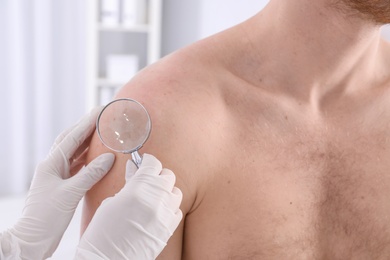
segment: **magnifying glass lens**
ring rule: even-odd
[[[105,145],[112,150],[123,153],[131,153],[136,151],[141,148],[148,138],[151,130],[151,123],[150,118],[145,108],[141,104],[134,100],[130,99],[119,99],[111,102],[104,108],[98,118],[97,124],[97,128],[99,136],[104,145]]]

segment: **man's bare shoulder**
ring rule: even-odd
[[[122,88],[119,95],[133,93],[151,98],[151,91],[154,98],[161,98],[180,99],[185,98],[190,94],[197,94],[196,97],[214,90],[212,83],[220,76],[216,73],[221,70],[220,63],[216,60],[211,61],[207,51],[203,50],[200,44],[194,44],[190,46],[177,51],[163,58],[159,61],[143,69]]]
[[[218,104],[221,100],[220,89],[218,82],[220,77],[223,77],[219,67],[214,64],[208,64],[208,58],[196,53],[198,49],[193,47],[181,50],[174,53],[147,67],[141,71],[124,86],[122,88],[117,95],[117,97],[132,97],[143,103],[155,118],[156,122],[164,120],[171,121],[173,118],[177,123],[184,122],[191,117],[195,117],[189,121],[195,121],[197,115],[205,109],[213,110],[213,106]]]
[[[196,53],[198,48],[191,48],[178,51],[141,71],[118,92],[117,98],[125,97],[132,98],[143,104],[150,114],[152,122],[152,130],[150,138],[144,146],[141,152],[146,152],[154,155],[161,160],[164,166],[173,170],[176,174],[179,187],[184,190],[185,200],[188,199],[188,205],[184,200],[184,212],[191,208],[198,191],[196,190],[202,181],[202,172],[206,172],[206,168],[210,170],[211,164],[207,164],[209,156],[213,156],[213,135],[217,135],[217,126],[215,122],[223,112],[222,107],[223,100],[220,94],[220,89],[216,80],[224,75],[219,75],[213,65],[208,64],[208,59]]]

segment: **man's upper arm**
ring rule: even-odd
[[[184,227],[184,218],[186,214],[190,209],[193,203],[195,196],[193,187],[189,188],[187,181],[188,169],[194,168],[187,164],[191,158],[189,155],[191,149],[186,146],[185,139],[188,132],[180,126],[187,124],[182,122],[182,118],[175,116],[185,112],[170,105],[176,101],[167,102],[166,96],[164,100],[160,96],[157,89],[152,97],[149,91],[136,89],[138,87],[126,86],[119,93],[117,98],[121,98],[125,97],[132,98],[143,104],[150,114],[152,121],[152,130],[149,138],[141,150],[141,154],[146,152],[153,155],[162,162],[163,167],[170,169],[176,174],[176,186],[181,189],[183,196],[181,208],[184,217],[181,223],[169,241],[166,247],[159,257],[159,259],[181,259]],[[115,194],[122,188],[125,183],[125,169],[126,161],[132,157],[128,154],[120,154],[116,153],[116,159],[113,167],[108,174],[87,193],[84,200],[81,229],[82,234],[91,220],[96,210],[104,199]],[[95,133],[92,139],[87,157],[88,157],[88,162],[104,152],[111,152],[100,141],[96,133]]]

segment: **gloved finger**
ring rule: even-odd
[[[183,218],[183,214],[181,210],[179,208],[178,210],[175,214],[176,217],[174,223],[173,227],[175,230]]]
[[[74,125],[60,133],[56,138],[50,150],[52,152],[53,150],[57,148],[58,144],[60,144],[65,137],[66,136],[75,128],[78,126],[76,125],[78,124]]]
[[[167,231],[160,234],[161,238],[165,241],[167,241],[177,228],[181,221],[183,217],[182,211],[179,209],[175,212],[170,211],[160,212],[158,216],[160,223],[162,223]]]
[[[125,175],[126,183],[133,177],[138,169],[135,164],[132,160],[128,160],[126,164],[126,173]]]
[[[77,160],[83,157],[81,157],[88,149],[93,135],[93,131],[84,141],[76,150],[73,154],[71,158],[70,157],[70,162],[75,161],[73,160]]]
[[[73,160],[71,157],[72,152],[77,149],[80,141],[85,137],[81,136],[86,134],[81,132],[78,126],[70,133],[65,138],[53,151],[51,151],[45,162],[49,166],[54,167],[61,170],[52,171],[54,172],[52,173],[63,179],[68,179],[74,172],[71,172],[71,165],[73,165]],[[79,131],[76,134],[79,136],[75,136],[75,131]]]
[[[172,193],[171,193],[167,196],[163,197],[163,203],[166,208],[173,213],[177,212],[179,210],[182,200],[183,196],[181,191],[179,188],[175,187],[174,188]]]
[[[87,157],[88,153],[88,149],[86,149],[80,156],[72,161],[70,167],[69,176],[66,178],[68,178],[74,175],[78,172],[79,172],[82,167],[86,165]]]
[[[67,179],[73,176],[79,172],[85,165],[86,164],[81,161],[77,160],[74,160],[72,164],[70,169],[69,174],[68,176],[63,176],[63,179]]]
[[[52,153],[56,153],[60,152],[63,153],[66,159],[69,160],[80,146],[91,134],[95,128],[95,123],[97,114],[96,113],[97,110],[95,108],[88,116],[84,117],[78,125],[66,136],[64,138],[58,145]]]
[[[175,213],[175,217],[170,227],[173,232],[174,232],[180,223],[183,218],[183,214],[181,210],[179,208],[178,211]]]
[[[181,191],[178,187],[174,187],[172,193],[171,193],[167,196],[165,196],[161,197],[162,207],[160,209],[159,219],[164,223],[169,223],[175,214],[176,215],[180,211],[180,207],[182,200],[183,196]]]
[[[162,165],[160,161],[155,157],[152,155],[144,153],[143,156],[142,162],[136,174],[144,174],[155,175],[159,175],[162,169]]]
[[[58,135],[53,144],[51,148],[51,151],[55,149],[70,132],[75,128],[84,120],[89,117],[96,118],[100,112],[102,110],[103,106],[99,106],[92,109],[89,114],[84,115],[76,124],[63,131],[63,132]]]
[[[171,233],[175,233],[174,232],[177,228],[181,221],[183,217],[183,214],[181,210],[179,209],[173,214],[175,215],[171,216],[171,221],[167,222],[167,229],[170,230]]]
[[[75,152],[71,158],[66,158],[66,154],[62,153],[62,164],[67,165],[66,167],[70,170],[68,170],[60,171],[61,177],[63,179],[67,179],[77,173],[86,163],[86,156],[88,151],[90,139],[91,139],[92,135],[89,135],[91,136],[85,140]],[[53,160],[57,161],[56,163],[59,163],[58,162],[58,158],[57,160],[53,159]]]
[[[70,185],[82,190],[85,192],[91,188],[95,184],[110,170],[113,164],[116,156],[112,153],[106,153],[99,156],[92,161],[78,173],[76,175],[69,179]]]
[[[172,191],[172,195],[169,197],[171,197],[170,202],[168,205],[171,209],[176,211],[178,208],[179,210],[183,197],[182,191],[177,187],[174,187]]]
[[[160,174],[162,180],[163,179],[164,181],[160,183],[162,184],[164,189],[170,192],[171,192],[175,184],[176,178],[175,174],[170,170],[165,168],[163,169],[162,170]]]

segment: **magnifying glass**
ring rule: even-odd
[[[139,155],[138,151],[148,139],[151,131],[151,119],[146,109],[140,103],[135,100],[127,98],[117,99],[107,104],[100,113],[97,120],[96,126],[99,138],[105,146],[114,151],[126,154],[131,154],[133,162],[139,167],[142,161],[142,157]]]

